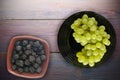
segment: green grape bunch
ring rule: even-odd
[[[98,25],[98,23],[94,17],[89,17],[87,16],[89,15],[85,14],[81,17],[83,18],[79,18],[74,21],[71,26],[71,30],[72,29],[74,30],[73,34],[72,34],[76,42],[83,46],[83,50],[82,48],[80,52],[79,50],[76,54],[77,59],[78,57],[78,62],[83,64],[84,66],[89,65],[91,67],[93,67],[95,64],[96,63],[100,62],[103,57],[105,54],[107,50],[106,51],[106,46],[109,46],[111,43],[109,39],[110,39],[110,34],[108,34],[105,30],[105,26],[103,25],[98,26],[97,23]]]

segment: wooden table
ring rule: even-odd
[[[120,41],[120,13],[120,8],[119,10],[120,4],[120,0],[0,0],[0,80],[30,80],[23,78],[17,77],[9,73],[8,72],[6,66],[6,56],[7,50],[10,40],[13,36],[20,35],[33,35],[44,39],[48,41],[50,48],[51,53],[49,66],[46,75],[41,79],[32,79],[35,80],[120,80]],[[57,34],[60,27],[63,21],[72,14],[81,11],[85,11],[83,10],[93,11],[98,13],[102,15],[108,19],[112,24],[114,28],[116,33],[117,41],[116,47],[114,53],[110,59],[104,64],[98,67],[89,69],[76,67],[69,64],[65,61],[59,52],[57,42]]]

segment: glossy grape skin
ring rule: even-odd
[[[71,29],[75,30],[74,31],[73,36],[76,42],[79,43],[80,43],[81,47],[82,45],[83,47],[80,52],[79,50],[76,54],[77,59],[78,57],[78,62],[83,64],[84,66],[89,65],[90,67],[94,67],[96,65],[94,64],[100,62],[104,55],[105,55],[106,51],[107,51],[106,46],[109,46],[111,43],[109,39],[110,39],[110,34],[108,34],[105,30],[105,26],[103,25],[98,26],[97,23],[98,25],[98,23],[94,17],[90,17],[86,14],[85,14],[81,17],[83,18],[79,18],[75,20],[71,26]]]

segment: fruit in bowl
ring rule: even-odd
[[[86,14],[85,14],[81,17],[83,18],[79,18],[74,21],[71,26],[71,29],[75,30],[74,31],[73,36],[76,42],[83,46],[83,47],[80,52],[79,50],[76,54],[77,58],[78,58],[78,62],[82,63],[84,65],[90,65],[88,66],[92,67],[96,64],[94,63],[100,62],[106,52],[106,46],[109,46],[110,44],[110,35],[106,33],[108,32],[105,31],[105,26],[103,25],[98,26],[97,23],[98,25],[98,23],[94,17],[90,17]]]
[[[109,60],[111,55],[112,55],[115,48],[116,42],[116,37],[114,29],[110,22],[105,18],[97,13],[90,11],[82,11],[77,13],[76,13],[67,18],[63,23],[60,28],[58,34],[58,47],[60,51],[60,52],[67,62],[75,66],[88,68],[93,67],[99,66],[100,65],[106,62]]]
[[[7,58],[7,68],[9,72],[17,76],[27,78],[40,78],[44,76],[46,72],[48,66],[49,60],[49,47],[48,43],[44,40],[33,36],[16,36],[12,38],[9,45],[8,49]]]

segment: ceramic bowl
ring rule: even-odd
[[[77,61],[76,52],[80,51],[83,47],[75,41],[72,35],[74,31],[72,30],[70,26],[71,26],[71,25],[77,18],[81,18],[84,14],[86,14],[90,17],[95,17],[95,18],[98,22],[98,26],[103,25],[105,26],[106,30],[107,33],[111,35],[110,41],[111,43],[111,45],[107,47],[107,51],[104,56],[100,62],[96,63],[94,67],[102,64],[106,62],[110,57],[113,53],[115,47],[116,41],[116,37],[114,29],[110,22],[104,17],[97,13],[90,11],[81,11],[83,12],[79,12],[72,15],[65,20],[61,26],[58,33],[58,47],[60,51],[60,52],[66,61],[71,64],[75,66],[82,67],[90,67],[88,66],[84,66],[80,63]]]
[[[7,68],[8,72],[9,72],[14,75],[21,77],[28,78],[42,78],[45,74],[47,70],[49,62],[50,54],[49,47],[48,43],[44,40],[40,38],[32,36],[16,36],[12,38],[8,47],[7,58]],[[46,59],[43,63],[42,65],[42,69],[41,73],[37,74],[39,73],[32,73],[34,74],[30,73],[24,73],[26,72],[20,73],[16,70],[14,70],[16,71],[12,70],[12,66],[11,61],[12,53],[14,46],[15,42],[19,40],[25,40],[23,39],[36,40],[37,40],[43,43],[44,47],[45,47],[45,51]]]

